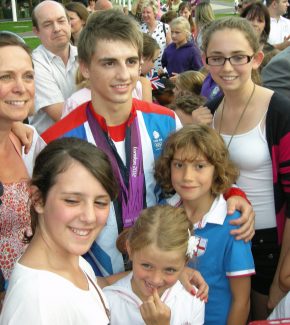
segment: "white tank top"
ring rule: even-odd
[[[261,124],[267,112],[255,128],[243,134],[235,135],[232,140],[229,149],[231,159],[240,169],[240,175],[237,181],[237,185],[246,193],[248,198],[251,202],[256,215],[255,220],[255,229],[263,229],[276,227],[276,222],[273,187],[272,164],[267,142],[265,135],[265,126],[261,130]],[[227,146],[231,138],[230,135],[221,134]]]

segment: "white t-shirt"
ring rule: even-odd
[[[268,40],[268,42],[272,45],[278,44],[283,42],[284,41],[284,37],[286,37],[290,35],[290,20],[281,16],[277,22],[277,19],[271,17],[270,28],[270,32]]]
[[[8,290],[6,294],[3,309],[0,318],[0,325],[102,325],[108,325],[109,323],[104,307],[94,286],[88,281],[89,290],[82,290],[66,279],[52,272],[34,269],[16,263],[9,282]],[[80,267],[95,283],[105,302],[106,300],[95,280],[95,275],[90,265],[82,258],[80,258]]]
[[[104,292],[110,305],[111,313],[111,325],[126,325],[128,324],[137,325],[144,325],[144,323],[139,308],[143,303],[140,299],[132,290],[131,284],[132,272],[131,273],[111,286],[104,288]],[[171,308],[171,316],[170,325],[199,325],[204,324],[204,303],[186,291],[179,281],[174,286],[166,290],[161,297],[161,301]]]
[[[56,122],[42,109],[45,107],[55,104],[64,102],[76,90],[75,81],[75,77],[78,66],[77,53],[77,47],[70,45],[70,52],[67,64],[65,65],[61,58],[48,50],[42,45],[40,45],[33,51],[32,56],[35,73],[35,112],[33,116],[29,117],[29,121],[37,130],[40,134]]]

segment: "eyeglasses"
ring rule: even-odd
[[[223,66],[227,60],[232,64],[230,65],[237,66],[246,64],[250,62],[254,56],[255,55],[250,56],[246,55],[235,55],[230,57],[214,56],[206,57],[206,63],[211,66]]]

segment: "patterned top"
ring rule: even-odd
[[[155,39],[157,42],[160,48],[160,54],[158,58],[155,62],[155,63],[154,67],[157,72],[159,68],[162,68],[161,60],[164,50],[166,47],[166,36],[169,31],[169,25],[167,24],[165,24],[159,21],[157,21],[157,25],[154,31],[151,35],[151,37]],[[150,33],[146,24],[144,22],[141,26],[141,31],[144,33],[150,34]]]
[[[3,273],[5,280],[9,278],[16,260],[21,256],[25,249],[26,245],[23,243],[24,233],[30,234],[30,222],[29,199],[29,189],[27,180],[23,180],[15,183],[3,184],[4,189],[4,193],[1,199],[2,203],[0,206],[0,267]]]

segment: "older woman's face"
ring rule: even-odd
[[[144,8],[142,12],[142,18],[145,23],[151,22],[155,21],[155,15],[152,7],[146,7],[148,8]]]
[[[17,46],[6,46],[0,48],[0,119],[4,121],[23,121],[28,115],[30,108],[33,107],[34,101],[34,73],[31,58],[25,50]]]

